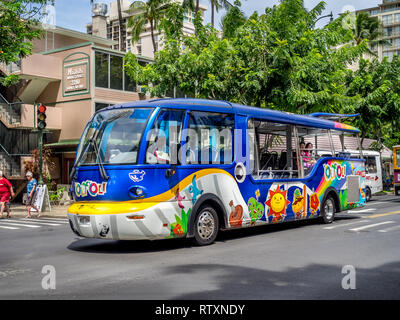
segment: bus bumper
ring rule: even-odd
[[[153,210],[136,211],[125,213],[110,213],[88,212],[85,210],[75,210],[72,205],[68,211],[68,216],[71,228],[74,233],[82,237],[117,240],[142,240],[147,239],[151,240],[167,238],[171,236],[171,223],[172,223],[169,212],[174,216],[175,211],[170,203],[157,203],[157,209]],[[83,204],[78,207],[82,209]]]

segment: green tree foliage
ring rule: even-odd
[[[347,80],[348,86],[348,95],[358,97],[356,104],[346,106],[345,112],[360,113],[360,117],[357,118],[355,124],[361,131],[361,138],[372,138],[378,140],[377,149],[382,149],[382,144],[391,147],[399,142],[400,136],[400,118],[396,115],[400,115],[400,59],[396,55],[391,62],[386,57],[381,63],[377,59],[369,60],[360,59],[358,70],[350,74]]]
[[[39,19],[43,16],[42,9],[43,6],[48,3],[54,3],[54,1],[40,0],[16,0],[12,1],[6,0],[0,0],[0,63],[8,64],[13,62],[17,62],[20,58],[26,57],[32,53],[32,43],[28,41],[41,37],[41,30],[38,29]],[[7,86],[15,84],[19,78],[13,74],[5,77],[0,76],[0,84]]]
[[[154,63],[141,67],[132,53],[126,56],[126,73],[139,84],[152,84],[146,87],[153,97],[172,96],[171,92],[183,92],[190,97],[227,100],[244,104],[303,114],[319,111],[341,113],[361,113],[356,124],[362,130],[362,137],[378,139],[380,146],[385,143],[389,146],[398,142],[400,129],[399,120],[395,115],[399,114],[400,63],[397,57],[394,62],[362,59],[369,50],[369,44],[379,41],[379,24],[362,16],[358,19],[356,28],[349,27],[348,20],[351,14],[344,14],[322,28],[314,28],[325,7],[322,1],[311,10],[305,9],[303,0],[282,0],[280,4],[266,9],[263,15],[255,13],[246,19],[240,10],[240,3],[235,2],[235,6],[228,11],[223,23],[224,36],[210,25],[203,26],[199,12],[194,21],[196,34],[188,36],[183,35],[173,19],[180,12],[178,6],[173,9],[162,24],[166,34],[164,48],[156,54]],[[354,71],[352,67],[359,65],[359,69]]]
[[[237,29],[245,23],[247,19],[243,11],[240,9],[241,3],[239,0],[235,0],[234,5],[235,6],[230,7],[230,8],[223,17],[221,22],[221,26],[223,31],[223,34],[225,38],[233,38],[234,35]]]
[[[345,93],[344,79],[349,71],[347,66],[356,61],[367,49],[367,43],[363,41],[355,46],[342,44],[350,42],[352,35],[350,30],[343,28],[342,17],[321,29],[314,29],[314,23],[325,7],[325,3],[321,2],[311,11],[306,11],[302,0],[285,0],[279,5],[267,9],[264,15],[253,14],[249,19],[239,22],[236,28],[231,28],[230,35],[221,39],[218,32],[211,25],[203,26],[198,12],[195,21],[196,34],[191,36],[180,36],[174,39],[167,39],[164,49],[157,53],[154,63],[141,69],[133,55],[128,55],[126,65],[127,73],[140,83],[153,83],[152,87],[148,89],[153,96],[162,96],[176,88],[190,96],[205,98],[228,100],[256,106],[267,106],[287,111],[305,113],[322,109],[338,110],[351,100]]]

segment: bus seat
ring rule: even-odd
[[[280,155],[278,166],[278,170],[284,170],[287,165],[287,153],[286,151],[282,151],[281,156]]]
[[[349,152],[339,152],[338,155],[338,157],[348,159],[351,157],[351,153]]]

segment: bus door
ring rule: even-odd
[[[288,179],[299,178],[299,172],[297,166],[296,149],[293,145],[293,126],[288,124],[276,123],[255,119],[250,119],[248,123],[249,130],[253,131],[254,139],[249,139],[254,145],[253,155],[250,152],[250,159],[254,159],[254,165],[251,172],[253,184],[247,201],[251,224],[262,223],[276,223],[294,219],[294,214],[290,205],[289,197],[293,197],[288,190],[289,186]]]
[[[145,164],[152,165],[152,178],[158,182],[154,185],[160,188],[160,190],[168,190],[170,189],[179,182],[181,170],[180,169],[182,157],[181,150],[183,125],[185,120],[185,110],[161,109],[152,126],[152,129],[147,133],[146,140]]]

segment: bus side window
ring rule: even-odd
[[[286,124],[276,123],[259,120],[255,120],[249,119],[248,126],[254,137],[249,137],[249,142],[255,144],[254,152],[250,152],[250,162],[255,164],[252,167],[252,176],[256,179],[279,179],[294,178],[298,177],[297,156],[295,146],[293,143],[293,126]]]
[[[377,172],[376,163],[376,157],[374,156],[367,156],[366,159],[366,172],[372,174],[378,173]]]
[[[186,162],[190,164],[229,164],[233,162],[233,143],[234,121],[234,114],[224,114],[192,111],[189,117],[188,140],[186,151]]]
[[[168,163],[173,164],[178,164],[178,152],[177,148],[173,148],[173,144],[177,146],[181,139],[182,127],[185,111],[181,110],[163,109],[158,116],[152,128],[147,137],[148,144],[146,152],[146,163],[151,164],[164,164]]]

